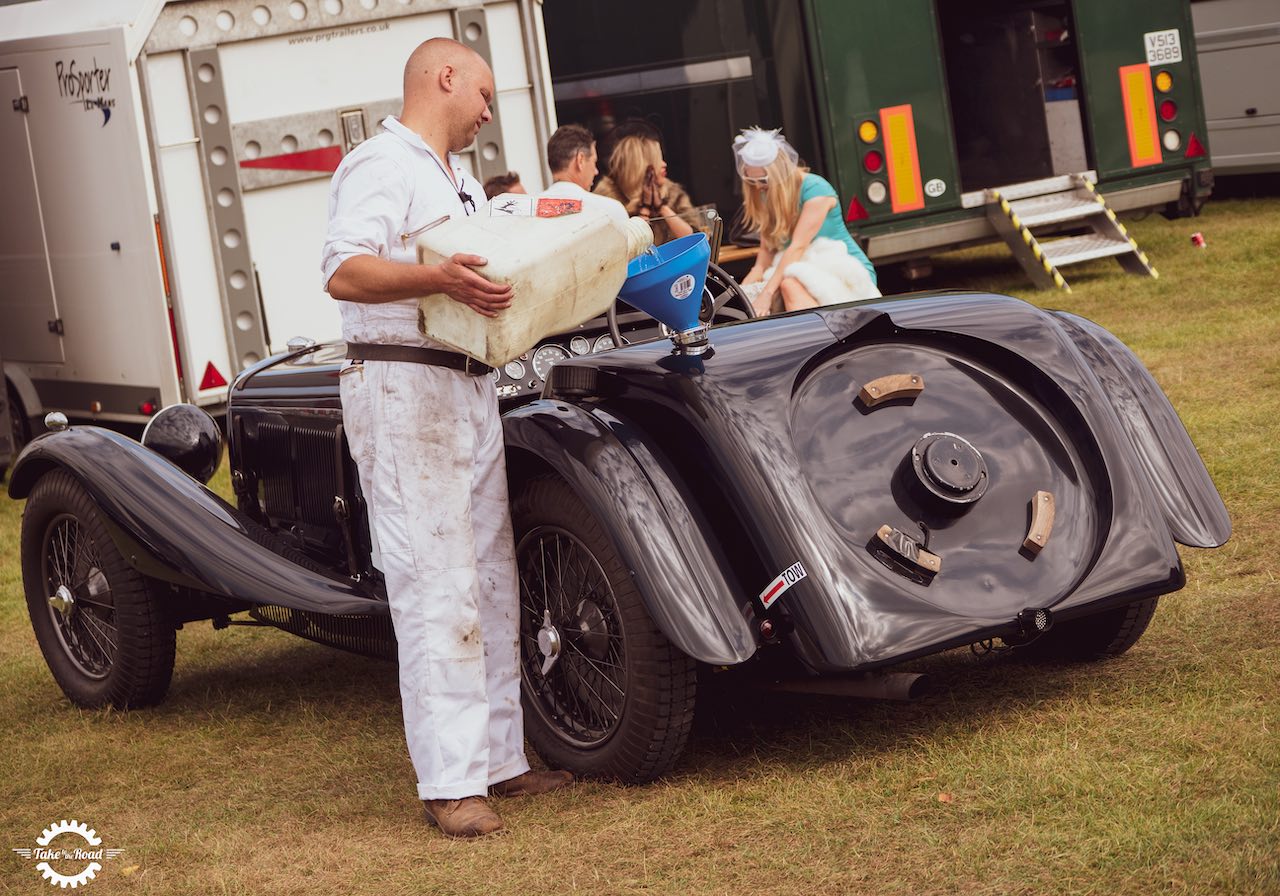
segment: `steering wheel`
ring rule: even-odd
[[[710,325],[731,321],[749,320],[756,317],[752,303],[735,279],[716,264],[710,262],[702,293],[699,320],[703,323]],[[619,327],[618,300],[614,300],[606,315],[610,335],[616,348],[625,344]],[[650,318],[645,312],[637,311],[620,316],[623,324]]]

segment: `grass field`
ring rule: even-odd
[[[1040,294],[1027,289],[1007,252],[993,247],[938,259],[930,286],[995,289],[1096,319],[1136,349],[1179,409],[1231,511],[1236,535],[1217,551],[1183,550],[1189,586],[1164,600],[1144,640],[1120,659],[1085,667],[1032,668],[957,651],[912,665],[933,674],[933,694],[911,705],[729,691],[709,700],[680,767],[660,783],[636,789],[588,782],[539,802],[500,802],[511,833],[476,843],[447,842],[424,825],[403,740],[394,668],[266,630],[191,625],[179,633],[177,667],[168,700],[158,709],[129,713],[77,711],[66,702],[43,664],[27,619],[17,557],[20,504],[0,501],[0,892],[47,893],[50,886],[9,848],[30,847],[44,826],[66,818],[88,822],[120,855],[88,885],[90,894],[425,893],[474,894],[579,893],[976,894],[1280,894],[1280,509],[1280,198],[1211,203],[1201,220],[1169,222],[1155,215],[1131,226],[1163,276],[1156,282],[1127,276],[1109,261],[1068,271],[1072,294]],[[1191,231],[1204,231],[1207,249],[1190,247]]]

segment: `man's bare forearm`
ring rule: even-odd
[[[437,266],[396,262],[368,255],[356,255],[345,260],[329,280],[328,291],[332,298],[360,303],[377,304],[428,295],[440,291],[441,279]]]

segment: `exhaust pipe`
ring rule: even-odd
[[[774,691],[904,701],[914,700],[923,695],[929,687],[928,675],[920,673],[900,673],[869,674],[847,678],[817,678],[789,680],[775,683],[769,689]]]

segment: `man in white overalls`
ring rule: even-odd
[[[511,287],[497,285],[476,272],[487,259],[463,254],[437,265],[416,264],[416,235],[444,215],[470,215],[485,198],[480,184],[450,155],[467,147],[490,116],[495,89],[491,69],[477,53],[454,41],[437,37],[418,46],[405,66],[403,114],[383,120],[384,131],[348,153],[333,177],[322,265],[326,291],[339,302],[349,361],[340,376],[344,424],[369,510],[378,567],[384,574],[399,651],[399,674],[407,742],[428,819],[451,837],[477,836],[501,829],[503,822],[483,798],[546,792],[571,782],[569,772],[532,772],[524,754],[518,655],[518,589],[505,469],[502,427],[490,369],[421,336],[416,297],[440,292],[486,316],[495,316],[512,303]]]

